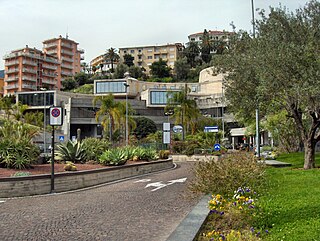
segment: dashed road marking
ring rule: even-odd
[[[0,203],[4,203],[5,201],[0,200]]]
[[[140,183],[149,182],[152,180],[150,179],[140,179],[142,180],[135,181],[135,183]]]

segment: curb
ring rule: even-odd
[[[193,241],[197,235],[209,212],[208,205],[208,201],[210,200],[210,196],[206,195],[207,196],[204,196],[192,210],[182,221],[169,237],[166,241]]]

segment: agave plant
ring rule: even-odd
[[[87,157],[86,154],[85,150],[83,147],[82,143],[77,141],[73,141],[69,140],[68,142],[60,144],[57,146],[57,150],[55,153],[55,159],[67,162],[68,161],[75,163],[83,163],[85,162]]]
[[[106,140],[102,140],[95,138],[86,138],[80,143],[82,143],[83,149],[84,149],[86,153],[87,159],[89,161],[93,160],[94,161],[99,161],[99,157],[101,156],[104,151],[108,150],[109,146],[110,146],[110,142]]]
[[[101,156],[99,160],[102,165],[122,165],[126,163],[128,159],[127,152],[125,149],[117,148],[109,150],[108,150],[104,152]]]

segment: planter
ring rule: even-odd
[[[173,162],[171,158],[167,160],[164,160],[145,163],[134,164],[126,166],[118,166],[85,171],[59,173],[55,174],[54,185],[55,183],[55,192],[61,192],[79,189],[106,183],[113,181],[148,173],[169,169],[173,167]],[[20,177],[16,177],[0,178],[0,198],[27,196],[33,195],[48,194],[51,190],[51,176],[49,173],[44,175],[39,175]]]

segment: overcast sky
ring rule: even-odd
[[[69,38],[79,43],[79,47],[85,49],[85,62],[89,62],[95,57],[103,53],[110,47],[118,48],[122,47],[152,45],[180,42],[186,44],[188,35],[197,32],[201,32],[205,29],[210,30],[224,30],[231,31],[230,22],[234,23],[238,29],[251,30],[251,0],[0,0],[0,21],[1,25],[0,46],[0,69],[4,69],[3,56],[13,50],[22,48],[26,45],[42,49],[42,41],[59,36],[65,36],[68,32]],[[278,7],[280,3],[292,11],[305,5],[308,0],[255,0],[255,8],[267,9],[271,6]]]

